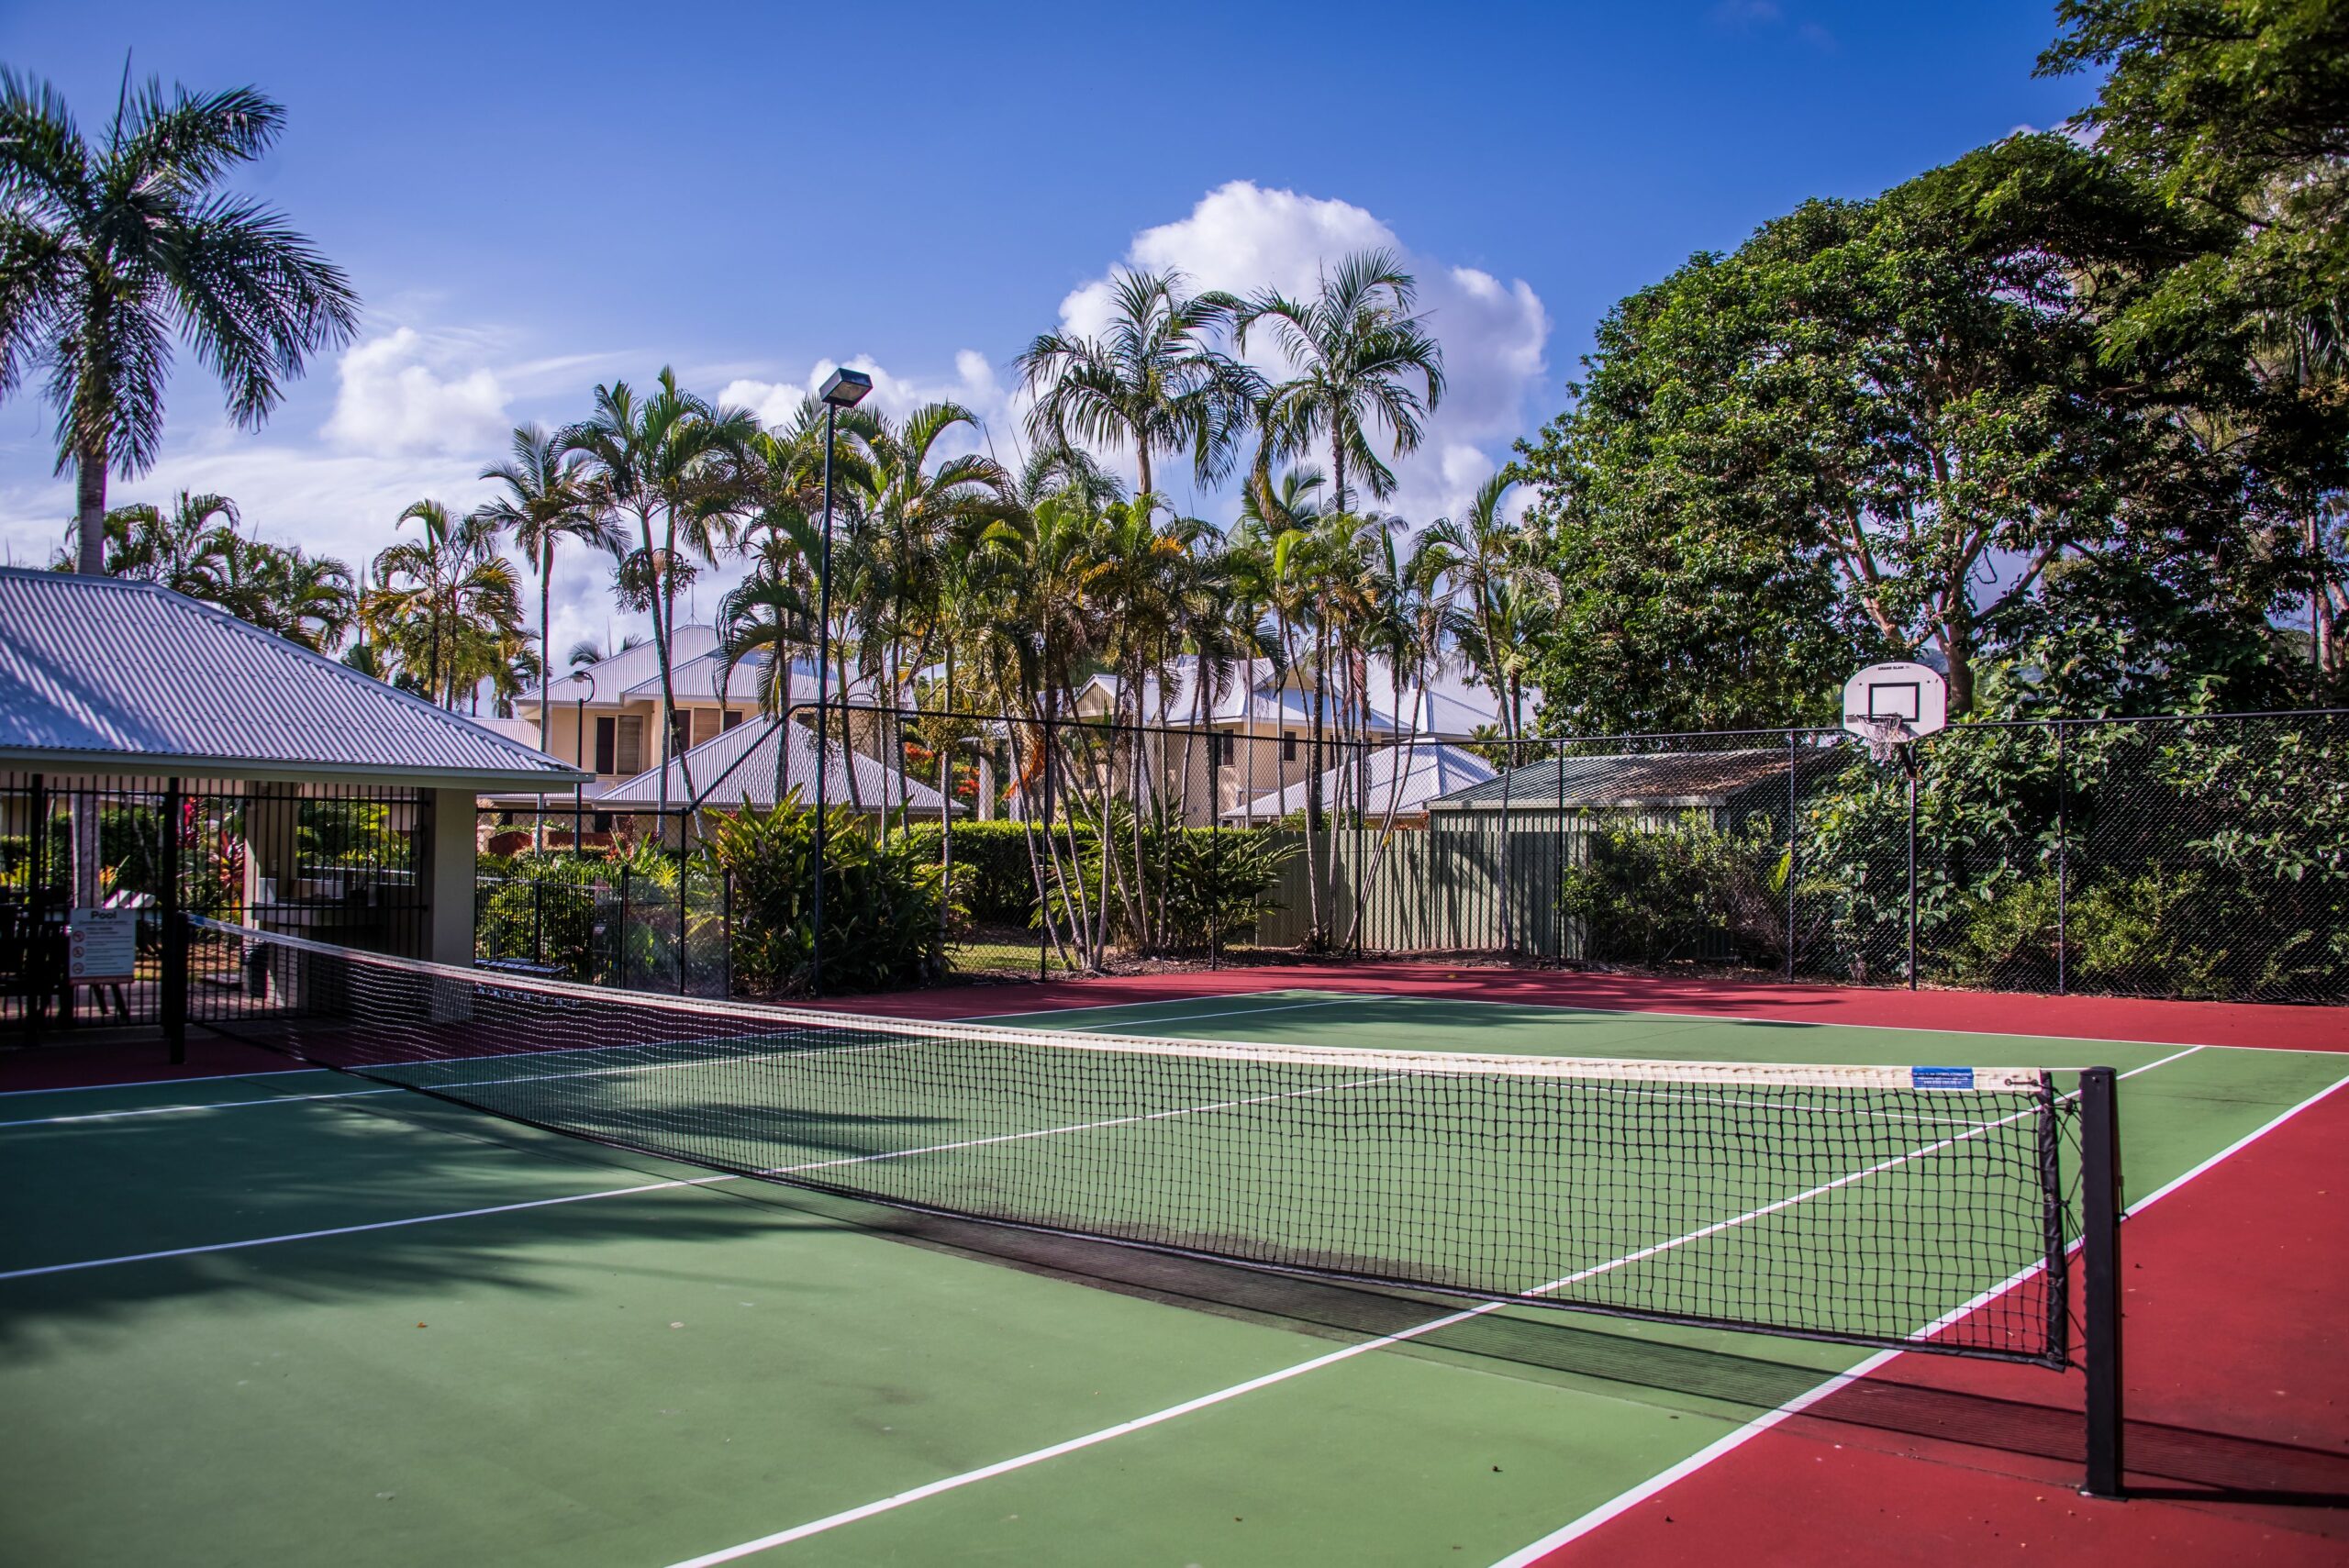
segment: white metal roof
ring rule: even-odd
[[[694,792],[712,810],[736,809],[745,804],[770,808],[777,799],[778,730],[788,732],[789,747],[783,793],[797,792],[803,803],[812,804],[816,794],[815,741],[810,727],[796,722],[785,725],[754,717],[696,747],[668,763],[666,801],[673,809],[691,804],[685,779],[689,765]],[[935,817],[942,800],[936,790],[859,751],[853,755],[856,801],[868,810],[899,809],[901,783],[906,808]],[[662,769],[655,767],[588,797],[596,810],[656,806],[662,799]],[[830,803],[852,803],[841,744],[836,739],[827,749],[829,770],[823,787]]]
[[[1321,774],[1324,806],[1351,809],[1359,795],[1366,813],[1377,817],[1391,810],[1404,814],[1424,811],[1431,800],[1495,777],[1495,767],[1479,756],[1448,744],[1422,741],[1415,745],[1383,747],[1369,752],[1358,782],[1355,763],[1351,758]],[[1308,781],[1301,780],[1281,790],[1262,795],[1243,806],[1230,807],[1221,814],[1225,820],[1275,820],[1307,807]]]
[[[456,787],[569,786],[583,775],[563,763],[235,617],[150,583],[0,567],[0,762],[14,767],[148,773],[178,772],[289,780],[352,779]]]
[[[1365,696],[1371,732],[1384,734],[1415,733],[1442,740],[1470,740],[1480,727],[1498,724],[1499,702],[1486,687],[1447,673],[1435,673],[1419,684],[1404,683],[1398,703],[1389,667],[1382,658],[1367,659]],[[1208,725],[1220,729],[1254,722],[1259,728],[1308,725],[1317,695],[1324,701],[1325,721],[1352,701],[1342,688],[1303,691],[1294,674],[1275,687],[1276,673],[1268,661],[1252,661],[1233,673],[1229,689],[1218,699],[1210,689],[1206,713]],[[1197,657],[1186,654],[1172,661],[1166,677],[1148,676],[1142,696],[1143,721],[1182,727],[1196,722],[1194,684],[1199,672]],[[1079,692],[1079,703],[1107,711],[1122,685],[1117,676],[1099,673]],[[1527,691],[1528,707],[1538,706],[1538,692]]]
[[[729,673],[725,673],[714,626],[687,624],[677,627],[673,648],[672,685],[681,706],[712,703],[751,705],[760,700],[769,662],[763,653],[741,660]],[[660,701],[661,689],[658,651],[648,641],[549,684],[546,700],[551,705],[584,704],[602,708]],[[814,702],[818,675],[812,659],[795,659],[792,675],[792,700]],[[850,702],[873,703],[877,685],[867,678],[852,673],[848,688]],[[536,715],[540,695],[535,688],[517,695],[516,707]]]

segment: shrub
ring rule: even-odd
[[[1738,828],[1720,829],[1706,810],[1690,810],[1666,829],[1626,822],[1593,832],[1586,860],[1564,870],[1559,895],[1564,913],[1583,930],[1583,956],[1604,962],[1663,962],[1687,959],[1735,957],[1775,964],[1784,959],[1787,937],[1786,853],[1775,821],[1756,816]]]
[[[885,842],[870,833],[851,807],[842,805],[833,812],[826,841],[822,985],[829,992],[883,989],[929,983],[943,973],[948,907],[940,866],[921,853],[917,835],[891,834]],[[808,984],[813,967],[812,914],[814,811],[788,799],[768,811],[753,809],[709,818],[706,853],[713,866],[732,879],[733,968],[738,986],[763,991],[795,989]]]
[[[1119,860],[1108,884],[1109,931],[1114,942],[1137,952],[1200,951],[1213,940],[1243,940],[1252,934],[1284,865],[1302,849],[1296,841],[1268,835],[1197,828],[1143,826],[1139,851],[1142,872],[1141,887],[1134,886],[1136,845],[1130,816],[1120,807],[1111,834]],[[1098,846],[1086,835],[1078,866],[1089,892],[1102,887]]]
[[[2059,937],[2058,880],[2050,873],[2012,884],[2000,890],[1964,897],[1941,951],[1932,956],[1935,978],[1946,984],[1999,989],[2032,990],[2054,989],[2056,978],[2056,952]]]

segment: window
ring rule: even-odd
[[[644,733],[647,722],[641,715],[622,715],[617,718],[617,752],[615,771],[622,774],[632,775],[644,771]]]
[[[745,714],[742,710],[725,710],[723,720],[723,730],[730,730],[738,727],[744,721]]]
[[[672,757],[692,749],[694,742],[692,735],[694,710],[681,709],[671,713],[671,741],[670,753]]]
[[[1220,765],[1229,766],[1236,762],[1237,735],[1227,730],[1217,737],[1218,748],[1218,759]]]
[[[1282,762],[1295,762],[1297,758],[1297,738],[1295,732],[1284,731],[1282,738]]]
[[[595,771],[598,775],[607,775],[616,772],[617,727],[615,717],[599,716],[596,720]]]

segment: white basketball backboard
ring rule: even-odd
[[[1928,666],[1911,662],[1892,662],[1868,666],[1849,678],[1843,694],[1843,722],[1845,728],[1865,734],[1882,726],[1885,721],[1898,721],[1908,739],[1932,733],[1946,727],[1946,684],[1941,673]]]

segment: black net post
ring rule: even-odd
[[[2084,1069],[2081,1077],[2083,1351],[2087,1385],[2086,1495],[2116,1499],[2123,1495],[2123,1384],[2121,1259],[2121,1185],[2116,1073],[2110,1067]]]
[[[677,889],[675,955],[678,995],[685,995],[687,989],[687,942],[689,916],[687,902],[689,872],[686,850],[686,818],[681,814],[678,818],[679,842],[676,865]]]
[[[159,895],[161,924],[160,1018],[172,1065],[184,1063],[187,991],[187,934],[182,912],[181,884],[184,811],[180,780],[173,776],[166,786],[159,842],[162,846]]]

